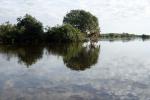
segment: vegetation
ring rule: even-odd
[[[65,24],[70,24],[74,27],[80,30],[81,32],[86,34],[87,36],[87,33],[92,34],[90,33],[95,33],[99,34],[100,30],[98,21],[97,17],[93,16],[90,12],[87,12],[83,10],[72,10],[64,17],[63,22]]]
[[[43,31],[43,27],[42,23],[35,18],[30,15],[27,14],[23,17],[17,18],[17,27],[19,34],[18,33],[19,37],[19,41],[30,41],[33,40],[31,41],[36,40],[36,41],[39,40],[41,38]]]
[[[98,20],[96,17],[89,12],[87,12],[83,10],[72,10],[68,13],[67,13],[63,20],[63,25],[58,25],[54,27],[49,27],[44,31],[45,28],[43,27],[42,23],[35,18],[28,14],[25,15],[25,16],[17,18],[17,23],[15,24],[11,24],[8,22],[5,23],[0,25],[0,43],[34,43],[38,44],[40,43],[59,42],[79,42],[87,40],[89,40],[93,42],[98,41],[99,37],[102,39],[108,39],[112,41],[115,40],[120,39],[129,40],[137,38],[142,38],[142,40],[150,39],[150,36],[148,35],[137,35],[125,33],[121,34],[114,33],[104,34],[99,35],[100,30]]]
[[[1,25],[0,26],[0,41],[3,42],[1,41],[6,42],[15,42],[13,41],[17,38],[17,34],[18,32],[16,26],[11,24],[8,22],[5,23]]]
[[[110,33],[106,34],[101,34],[101,37],[104,38],[117,38],[130,37],[134,37],[135,35],[134,34],[122,33],[123,34],[115,33]]]
[[[150,35],[146,35],[144,34],[139,37],[141,37],[143,41],[150,39]]]
[[[71,25],[69,24],[65,24],[65,25],[53,27],[52,28],[48,28],[46,33],[47,37],[46,35],[47,39],[47,41],[52,42],[56,42],[54,41],[61,42],[66,42],[70,41],[74,42],[72,41],[76,42],[79,41],[83,41],[85,38],[84,34],[81,33],[80,30],[76,29]]]
[[[0,42],[3,43],[32,43],[51,42],[77,42],[86,40],[88,38],[87,35],[88,31],[90,33],[99,33],[99,28],[98,19],[90,13],[82,10],[73,10],[65,16],[63,21],[64,23],[63,25],[59,25],[55,27],[50,27],[46,28],[45,33],[44,30],[42,23],[35,18],[28,14],[25,15],[25,16],[17,18],[17,23],[13,25],[8,22],[4,23],[5,24],[0,25]],[[70,17],[73,16],[75,17]]]
[[[22,43],[26,43],[31,42],[38,41],[40,40],[42,35],[43,35],[43,28],[42,23],[38,21],[33,17],[30,15],[27,14],[22,18],[23,17],[17,18],[17,24],[15,25],[13,25],[8,22],[4,23],[5,24],[0,25],[0,38],[1,42],[8,43],[15,43],[13,42]]]
[[[126,41],[136,39],[142,39],[143,41],[147,39],[150,39],[150,35],[144,35],[146,34],[140,35],[138,35],[126,33],[108,33],[106,34],[101,34],[100,37],[101,40],[108,40],[112,41],[121,40]]]

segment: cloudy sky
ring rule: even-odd
[[[127,32],[141,34],[150,34],[150,0],[0,0],[0,23],[2,23],[9,20],[10,22],[15,23],[16,23],[16,17],[21,16],[22,16],[27,13],[28,13],[34,16],[42,22],[46,27],[46,25],[53,26],[62,23],[63,17],[66,13],[73,9],[83,9],[90,12],[98,17],[99,19],[100,26],[103,33],[112,32]]]

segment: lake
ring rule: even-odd
[[[150,100],[150,45],[150,41],[133,40],[135,41],[116,41],[112,42],[108,41],[100,41],[96,44],[91,45],[88,43],[80,44],[82,43],[66,44],[60,44],[38,45],[29,45],[31,46],[23,45],[0,45],[0,100]]]

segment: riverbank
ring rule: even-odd
[[[120,40],[125,40],[125,41],[137,39],[142,39],[144,41],[150,39],[150,35],[146,35],[146,34],[139,35],[127,33],[104,33],[106,34],[101,34],[99,38],[101,39],[99,40],[107,40],[111,41]]]

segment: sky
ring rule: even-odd
[[[62,24],[63,17],[71,10],[76,9],[82,9],[90,12],[94,15],[98,17],[101,30],[102,33],[116,32],[119,33],[125,32],[137,34],[150,34],[150,0],[0,0],[0,23],[5,23],[3,22],[9,21],[12,23],[16,23],[16,18],[20,16],[24,16],[26,13],[30,14],[35,17],[39,20],[45,25],[43,26],[54,26],[58,24]]]

